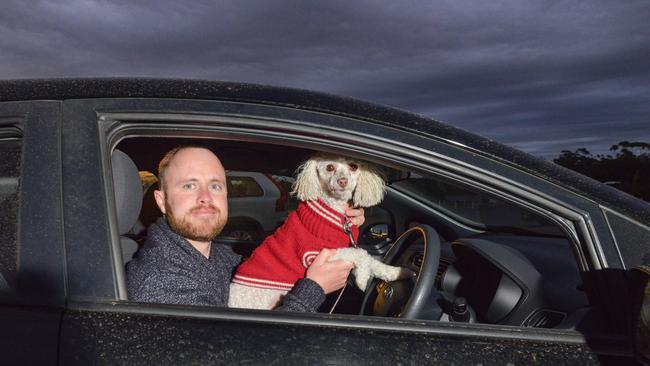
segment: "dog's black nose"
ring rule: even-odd
[[[339,178],[337,182],[341,187],[346,187],[348,183],[348,179],[346,178]]]

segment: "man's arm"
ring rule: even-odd
[[[219,305],[219,301],[214,300],[212,294],[208,293],[198,284],[182,276],[178,276],[167,273],[155,272],[151,275],[146,277],[136,284],[129,281],[127,289],[129,300],[140,302],[166,304],[190,305],[199,306],[210,306]]]
[[[333,261],[328,261],[329,257],[335,254],[337,250],[329,249],[323,249],[314,260],[307,270],[306,277],[297,282],[293,289],[285,296],[281,305],[276,310],[311,312],[315,312],[325,299],[325,295],[335,291],[341,288],[345,285],[349,273],[353,266],[350,262],[346,262],[341,260]]]
[[[315,282],[304,277],[303,279],[299,280],[290,292],[285,295],[281,304],[272,310],[300,312],[316,312],[325,299],[325,294],[322,288]]]

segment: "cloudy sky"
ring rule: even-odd
[[[134,1],[72,0],[44,1],[0,0],[0,78],[143,76],[239,81],[302,88],[359,98],[416,112],[550,159],[565,149],[587,148],[594,153],[607,153],[610,145],[623,140],[650,142],[650,4],[649,0],[536,1],[507,0],[473,1],[446,0],[412,1],[266,1],[170,1],[166,0]]]

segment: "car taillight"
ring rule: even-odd
[[[269,178],[278,189],[280,193],[280,196],[277,201],[276,199],[275,212],[279,212],[286,211],[287,209],[287,205],[288,197],[286,192],[283,186],[269,175],[265,175]]]

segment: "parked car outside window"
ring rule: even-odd
[[[222,239],[231,239],[245,241],[259,241],[272,232],[283,223],[288,214],[289,193],[279,180],[272,175],[248,171],[226,171],[227,179],[229,214],[228,222],[221,235]]]

